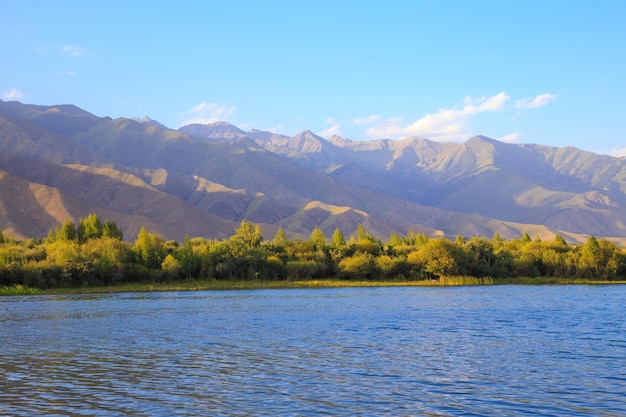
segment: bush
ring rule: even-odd
[[[339,264],[340,277],[347,279],[373,279],[379,275],[379,270],[376,264],[374,256],[368,253],[361,253],[350,257],[342,259]]]

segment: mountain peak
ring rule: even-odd
[[[156,126],[163,129],[168,129],[166,126],[153,119],[152,119],[147,116],[142,117],[141,119],[137,117],[132,118],[132,120],[138,123],[143,124]]]
[[[505,143],[483,135],[477,135],[472,137],[465,142],[466,144],[473,143],[487,143],[496,146]]]
[[[305,130],[295,135],[292,139],[292,147],[300,152],[307,153],[316,153],[321,151],[331,145],[327,140],[315,134],[309,130]]]
[[[229,123],[224,121],[215,122],[206,124],[189,124],[178,129],[178,131],[188,134],[191,136],[208,139],[224,139],[233,141],[248,136],[244,131]]]
[[[293,137],[296,138],[301,139],[303,138],[308,139],[312,139],[325,141],[325,139],[317,135],[313,132],[310,130],[305,130],[301,132],[300,132]]]
[[[224,121],[217,121],[215,122],[211,122],[204,125],[214,127],[231,128],[239,130],[242,130],[237,127],[233,125],[228,122]]]
[[[474,151],[486,149],[499,149],[503,143],[491,138],[481,135],[477,135],[467,140],[463,145],[465,147]]]

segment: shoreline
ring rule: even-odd
[[[58,288],[43,290],[26,286],[18,285],[0,287],[0,296],[33,295],[93,294],[110,293],[148,292],[187,291],[272,289],[331,288],[366,287],[396,287],[400,286],[411,287],[417,286],[428,287],[434,287],[496,285],[621,285],[626,284],[626,280],[619,280],[613,281],[569,278],[537,277],[532,278],[524,277],[494,280],[490,278],[458,277],[450,277],[439,280],[399,281],[338,280],[334,279],[267,281],[227,281],[205,280],[183,280],[155,283],[134,283],[116,284],[109,286],[97,286]]]

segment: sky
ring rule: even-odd
[[[73,104],[98,116],[121,117],[150,117],[173,129],[187,124],[226,121],[246,130],[257,129],[292,135],[307,129],[327,138],[335,134],[355,140],[419,136],[438,141],[462,142],[478,134],[512,143],[535,143],[557,147],[572,146],[598,153],[626,157],[626,1],[529,0],[493,1],[364,1],[339,0],[293,1],[96,1],[0,0],[0,99],[40,105]]]

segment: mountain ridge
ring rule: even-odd
[[[541,239],[560,234],[575,242],[590,234],[621,241],[626,239],[626,159],[598,155],[571,147],[557,148],[534,144],[508,144],[483,136],[475,136],[462,143],[442,143],[419,137],[357,141],[336,136],[327,139],[305,130],[292,137],[259,130],[245,131],[224,121],[205,125],[187,125],[174,131],[149,118],[138,119],[98,117],[73,105],[40,106],[0,101],[0,170],[5,173],[0,184],[18,184],[39,190],[40,202],[24,199],[23,213],[39,204],[40,218],[49,209],[47,220],[32,223],[50,226],[81,215],[90,208],[121,220],[131,235],[142,221],[167,237],[180,240],[183,235],[210,237],[226,236],[242,219],[261,224],[267,239],[280,227],[293,236],[305,236],[318,226],[329,236],[336,227],[349,236],[360,222],[370,231],[383,237],[411,230],[452,237],[456,234],[513,237],[532,230]],[[41,226],[29,228],[23,215],[19,218],[7,194],[0,197],[0,216],[0,227],[21,238],[42,236]],[[35,167],[36,163],[46,164],[38,176],[15,167],[19,165]],[[59,172],[72,172],[72,188],[58,181]],[[147,209],[139,212],[132,204],[144,205]],[[60,202],[71,201],[70,207],[82,207],[69,209]]]

